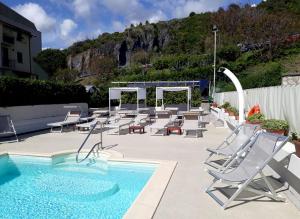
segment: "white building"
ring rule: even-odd
[[[0,2],[0,42],[1,46],[0,55],[0,75],[15,75],[19,77],[26,78],[32,78],[47,79],[47,74],[43,71],[39,65],[34,62],[34,58],[41,50],[41,32],[37,30],[34,24],[30,21],[19,14],[7,6]]]

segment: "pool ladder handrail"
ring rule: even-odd
[[[102,150],[103,148],[103,137],[102,133],[103,123],[96,122],[94,125],[92,125],[90,130],[87,136],[84,140],[80,147],[79,148],[76,155],[76,162],[79,163],[80,163],[87,159],[93,151],[94,156],[95,154],[95,149],[97,145],[97,152],[96,150],[98,157],[99,155],[99,151],[101,147]],[[84,146],[89,138],[91,134],[97,126],[99,124],[101,125],[100,134],[100,141],[93,145],[93,147],[91,149],[84,158],[79,160],[79,155]],[[100,144],[100,147],[99,146]]]

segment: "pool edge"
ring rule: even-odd
[[[107,159],[109,161],[126,162],[130,162],[150,164],[157,164],[159,165],[142,190],[136,198],[132,204],[123,216],[123,218],[127,219],[138,218],[136,219],[145,218],[152,218],[154,215],[165,192],[177,165],[177,161],[163,160],[142,159],[132,158],[124,158],[123,154],[113,150],[113,156]],[[4,151],[0,153],[0,156],[7,155],[15,155],[32,156],[45,157],[52,158],[56,156],[66,155],[76,153],[76,151],[72,150],[61,151],[46,154],[44,153],[37,153],[15,152],[10,152]]]

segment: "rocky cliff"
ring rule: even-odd
[[[105,33],[101,35],[95,40],[89,40],[86,42],[81,42],[73,45],[69,50],[69,54],[67,59],[68,67],[79,71],[83,75],[90,75],[99,73],[100,69],[99,66],[110,65],[121,66],[125,66],[132,62],[132,57],[139,52],[144,52],[148,54],[153,53],[157,53],[164,49],[169,42],[171,37],[170,22],[161,22],[158,24],[152,24],[140,25],[136,27],[127,28],[123,33],[115,33],[111,34]],[[83,51],[78,51],[77,47],[90,47]],[[87,42],[90,45],[84,46]]]

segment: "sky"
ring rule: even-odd
[[[247,3],[251,5],[257,4],[262,0],[0,0],[5,4],[34,23],[38,30],[42,32],[42,48],[65,48],[77,41],[95,38],[105,32],[110,32],[122,31],[131,24],[137,24],[144,21],[155,22],[185,17],[192,11],[198,13],[209,11],[216,11],[220,6],[225,8],[231,3],[245,4]]]

